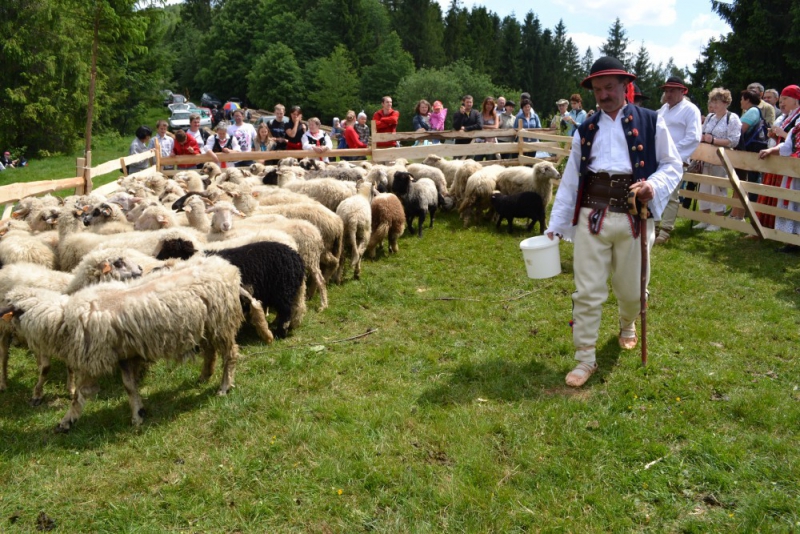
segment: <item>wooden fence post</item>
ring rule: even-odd
[[[92,160],[92,151],[86,151],[86,158],[83,175],[84,181],[83,191],[79,194],[90,194],[92,190],[93,183],[92,182],[91,168]]]
[[[520,133],[522,129],[523,122],[522,118],[517,121],[517,126],[518,158],[523,155],[523,147],[524,139]]]
[[[76,158],[76,171],[75,176],[85,177],[86,158]],[[79,186],[81,187],[76,187],[76,194],[80,195],[84,194],[84,186]]]
[[[377,145],[375,139],[375,137],[377,133],[375,120],[371,120],[371,128],[370,147],[373,152],[373,154],[377,147]]]
[[[748,195],[741,190],[740,182],[735,170],[723,147],[719,147],[716,151],[726,170],[730,181],[734,190],[738,195],[744,207],[746,214],[750,217],[750,221],[757,235],[764,240],[764,233],[763,228],[757,215],[750,202]]]
[[[158,138],[154,136],[155,156],[156,161],[155,163],[157,172],[161,172],[161,155],[160,144]]]

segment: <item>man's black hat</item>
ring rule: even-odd
[[[634,98],[638,98],[644,101],[649,99],[649,97],[643,94],[637,84],[634,81],[633,85],[634,89]]]
[[[628,78],[628,82],[636,79],[636,76],[626,71],[624,66],[617,58],[606,56],[598,59],[592,66],[590,70],[590,74],[581,82],[581,86],[587,89],[592,89],[591,82],[593,78],[604,76],[624,76]]]
[[[684,93],[688,93],[688,87],[685,86],[683,79],[677,76],[670,76],[664,85],[660,86],[661,89],[670,88],[678,88],[682,89]]]

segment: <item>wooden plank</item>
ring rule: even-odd
[[[705,193],[697,191],[683,190],[683,189],[679,191],[683,197],[718,203],[733,207],[743,208],[742,203],[736,198],[727,196],[725,197],[720,196],[709,193]]]
[[[765,228],[764,230],[765,238],[768,239],[784,243],[796,245],[800,246],[800,235],[796,234],[792,234],[784,232],[778,231],[774,229]]]
[[[125,164],[124,158],[120,158],[119,161],[120,168],[124,177],[128,175],[127,167]]]
[[[92,154],[91,150],[86,150],[85,155],[86,161],[83,174],[82,175],[84,179],[83,184],[76,189],[76,193],[82,195],[91,193],[93,184],[92,179],[91,172],[92,158]]]
[[[121,166],[121,160],[111,160],[91,169],[91,177],[94,178],[94,177],[104,175],[114,171],[118,171],[125,166]]]
[[[796,177],[800,177],[800,159],[787,157],[773,156],[762,160],[758,158],[759,154],[726,149],[701,142],[692,154],[691,159],[699,160],[716,165],[723,165],[717,152],[720,148],[726,153],[734,168]]]
[[[4,205],[2,216],[0,220],[4,221],[10,218],[13,211],[14,206],[14,202],[9,202]]]
[[[15,202],[23,198],[40,194],[75,188],[84,185],[84,179],[81,175],[77,177],[55,180],[51,180],[10,184],[0,187],[0,204],[4,204],[10,202]]]
[[[680,205],[678,212],[678,217],[689,219],[714,225],[748,234],[755,234],[754,230],[750,224],[744,221],[735,220],[728,217],[719,216],[713,213],[707,213],[700,211],[695,211],[687,210]]]
[[[766,214],[773,215],[795,221],[800,221],[800,212],[798,212],[784,208],[762,204],[754,203],[753,206],[756,212]]]
[[[126,156],[122,158],[125,165],[129,165],[143,161],[151,159],[155,157],[155,152],[152,148],[150,150],[137,154]]]
[[[712,185],[715,186],[725,188],[729,187],[730,183],[728,179],[726,178],[702,174],[684,173],[683,178],[688,181],[700,184]]]
[[[719,147],[718,152],[719,157],[723,162],[729,176],[730,181],[734,189],[743,205],[746,214],[750,219],[750,223],[759,237],[763,239],[764,235],[762,226],[751,205],[747,193],[742,191],[738,177],[724,149]]]
[[[757,194],[789,201],[800,203],[800,190],[792,190],[776,186],[771,186],[749,182],[742,182],[741,187],[743,190]]]

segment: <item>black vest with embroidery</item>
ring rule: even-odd
[[[638,181],[645,180],[658,169],[658,162],[656,158],[656,145],[655,141],[657,113],[651,110],[639,107],[632,104],[628,104],[619,111],[623,115],[622,124],[634,177]],[[596,112],[578,127],[581,146],[581,159],[579,169],[578,195],[572,224],[577,225],[587,175],[590,173],[588,166],[595,136],[599,130],[598,123],[601,112]]]

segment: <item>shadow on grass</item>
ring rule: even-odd
[[[63,382],[52,384],[42,405],[34,408],[29,405],[30,390],[17,387],[5,392],[0,413],[0,418],[9,424],[0,424],[0,440],[4,456],[25,455],[44,448],[57,448],[71,450],[90,450],[104,447],[109,443],[128,440],[132,434],[141,431],[131,424],[130,407],[119,373],[99,379],[99,394],[87,401],[82,416],[68,434],[56,433],[56,426],[67,411],[70,401]],[[168,424],[182,415],[203,408],[208,401],[216,396],[221,376],[220,361],[209,383],[198,383],[196,376],[182,381],[167,389],[156,389],[141,395],[146,413],[142,429],[155,425]],[[157,382],[145,377],[139,391]],[[25,430],[8,431],[12,427]],[[28,422],[21,423],[21,418]]]
[[[438,405],[469,404],[480,398],[511,402],[526,399],[534,399],[551,397],[555,395],[570,396],[585,396],[591,393],[592,388],[601,385],[617,363],[622,351],[614,338],[598,348],[597,357],[599,368],[583,388],[573,388],[566,386],[564,381],[566,374],[575,366],[573,361],[564,361],[564,365],[558,367],[556,362],[545,363],[536,359],[524,362],[494,359],[488,361],[463,363],[453,370],[447,381],[425,391],[418,399],[419,405]]]

